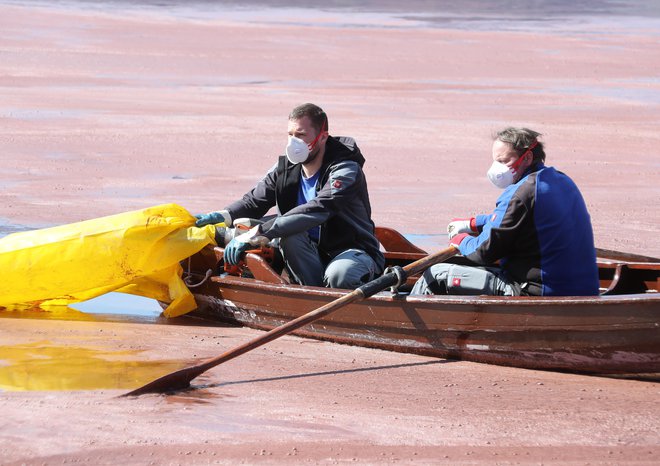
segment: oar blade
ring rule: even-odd
[[[138,396],[150,393],[167,393],[185,389],[190,387],[190,382],[202,372],[199,368],[199,366],[191,366],[165,375],[148,383],[143,386],[122,395],[120,397]]]

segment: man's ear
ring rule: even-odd
[[[532,151],[528,151],[529,160],[530,164],[533,163],[534,159],[534,153]]]

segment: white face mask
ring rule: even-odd
[[[301,139],[294,136],[289,136],[288,142],[285,151],[287,157],[290,162],[294,164],[303,163],[307,160],[310,151],[308,145]]]
[[[499,162],[494,161],[487,173],[487,176],[493,185],[501,189],[504,189],[512,184],[514,180],[514,170],[506,165]]]
[[[525,151],[510,167],[500,162],[494,161],[487,173],[487,177],[497,188],[504,189],[514,183],[516,173],[517,173],[527,156],[533,154],[532,150],[538,145],[538,141],[534,140],[532,144]]]

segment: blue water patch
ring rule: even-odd
[[[413,234],[409,233],[404,235],[405,238],[418,247],[430,253],[446,248],[448,244],[448,237],[446,233],[436,234]]]
[[[145,317],[158,317],[161,313],[163,309],[156,300],[139,296],[115,292],[111,292],[98,297],[82,302],[70,305],[69,307],[86,313],[95,314],[102,314],[125,315]]]
[[[392,0],[369,0],[358,2],[347,0],[309,0],[305,2],[294,0],[109,0],[100,1],[81,0],[2,0],[2,3],[59,8],[74,8],[111,13],[154,14],[190,20],[211,20],[218,19],[259,24],[278,24],[334,28],[349,27],[407,28],[432,27],[452,29],[497,31],[508,30],[538,32],[559,32],[568,30],[579,33],[595,29],[608,33],[613,29],[628,28],[631,32],[642,28],[657,28],[660,17],[660,3],[649,0],[585,0],[578,2],[571,0],[537,1],[521,0],[466,0],[458,2],[415,0],[403,2]]]
[[[89,111],[66,109],[48,110],[44,109],[19,109],[15,108],[13,109],[5,110],[0,115],[11,119],[28,120],[63,119],[61,118],[70,119],[81,119],[91,113]]]
[[[19,224],[15,224],[11,223],[8,219],[0,217],[0,238],[8,235],[12,233],[27,231],[34,229],[34,228]]]
[[[567,94],[582,96],[590,96],[598,98],[605,98],[649,105],[655,105],[660,104],[660,92],[653,86],[658,84],[656,83],[647,84],[639,88],[632,80],[632,85],[627,85],[626,80],[618,80],[619,85],[615,87],[597,86],[593,85],[589,86],[582,86],[574,85],[569,87],[555,88],[555,91]]]

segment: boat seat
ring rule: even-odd
[[[649,264],[635,263],[631,263],[625,264],[621,263],[611,264],[614,268],[614,274],[608,288],[599,294],[604,295],[615,295],[628,294],[645,293],[649,290],[658,290],[657,284],[660,279],[656,277],[656,283],[652,282],[655,275],[650,273],[653,271]],[[606,268],[601,263],[599,269]]]
[[[280,284],[290,284],[282,275],[276,273],[274,269],[270,265],[264,258],[257,254],[247,253],[245,257],[246,265],[254,277],[255,279],[266,282]]]

